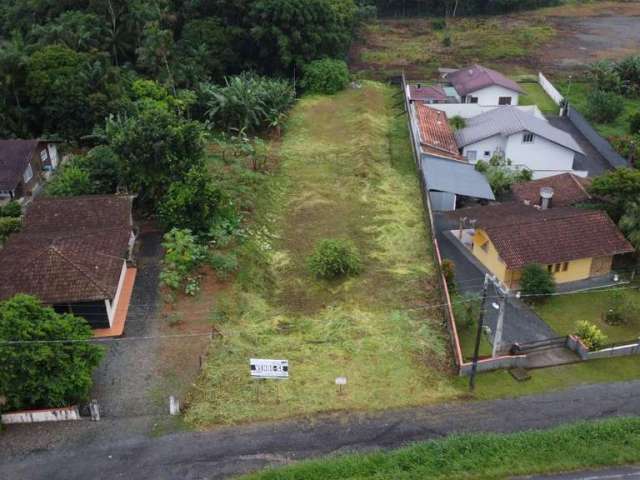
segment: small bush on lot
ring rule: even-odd
[[[199,266],[205,258],[206,254],[205,248],[197,242],[196,238],[189,229],[174,229],[165,234],[162,244],[165,250],[165,256],[163,261],[164,267],[160,275],[161,283],[170,288],[176,290],[184,287],[186,294],[195,295],[199,290],[199,280],[197,276],[192,275],[193,270]]]
[[[629,133],[633,135],[640,134],[640,112],[636,112],[630,116],[629,125]]]
[[[238,267],[238,260],[236,255],[232,254],[212,253],[209,258],[209,263],[214,270],[215,270],[219,277],[223,278],[227,278],[230,274],[236,271]]]
[[[577,321],[574,334],[580,338],[585,345],[591,350],[597,350],[601,348],[606,344],[607,338],[605,334],[595,325],[587,321]]]
[[[452,260],[448,259],[444,259],[442,263],[442,272],[445,278],[450,295],[456,293],[456,285],[455,281],[456,269],[455,264]]]
[[[640,315],[640,305],[636,305],[631,296],[627,295],[625,291],[619,290],[615,290],[610,293],[609,304],[604,316],[606,322],[610,325],[618,325],[627,324],[636,320]]]
[[[475,169],[485,175],[495,195],[499,197],[508,193],[511,189],[512,184],[531,180],[532,176],[531,170],[526,169],[518,170],[512,169],[512,161],[498,156],[494,156],[487,162],[481,160],[476,163]]]
[[[431,26],[433,30],[444,30],[446,27],[446,23],[445,19],[439,18],[438,18],[431,21]]]
[[[351,241],[336,239],[325,239],[317,243],[313,253],[309,259],[309,267],[312,273],[319,278],[330,279],[338,278],[344,276],[358,274],[361,269],[361,261],[356,248]]]
[[[0,217],[11,217],[16,218],[20,217],[22,213],[22,209],[20,205],[17,201],[11,201],[4,206],[0,208]]]
[[[460,116],[456,115],[449,119],[449,123],[451,127],[455,130],[458,130],[466,127],[466,120]]]
[[[349,71],[346,63],[342,60],[330,59],[315,60],[304,67],[304,74],[302,82],[302,86],[306,91],[311,93],[332,94],[336,93],[346,88],[350,80]]]
[[[12,217],[0,217],[0,241],[4,241],[10,234],[16,232],[20,229],[21,225],[21,219]]]
[[[600,90],[595,90],[589,94],[586,113],[588,118],[599,123],[608,123],[612,122],[621,114],[624,109],[624,99],[620,96],[614,93]]]
[[[481,306],[481,299],[479,295],[470,293],[468,293],[461,295],[455,295],[452,300],[452,304],[454,312],[456,324],[458,328],[467,330],[471,329],[479,317]]]
[[[535,264],[524,267],[520,283],[521,292],[525,297],[528,296],[530,301],[538,301],[555,292],[555,282],[552,273],[542,266]]]

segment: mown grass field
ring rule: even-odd
[[[546,302],[535,307],[536,312],[560,335],[567,335],[575,332],[575,325],[577,321],[584,320],[597,325],[607,337],[609,342],[633,340],[640,337],[640,291],[636,289],[621,289],[620,292],[638,307],[638,316],[625,324],[615,325],[610,325],[604,321],[603,316],[612,303],[612,292],[600,292],[596,291],[585,294],[578,294],[552,297]]]
[[[194,391],[186,418],[190,424],[200,428],[215,424],[279,418],[338,410],[371,410],[422,404],[455,398],[459,392],[452,384],[446,334],[435,311],[419,308],[440,301],[433,289],[433,260],[422,217],[419,185],[412,160],[405,117],[398,115],[396,89],[367,81],[361,89],[350,89],[334,96],[314,96],[301,99],[292,112],[279,151],[280,165],[257,199],[256,221],[240,251],[240,273],[232,289],[219,302],[212,321],[221,334],[212,344],[204,372]],[[316,241],[326,238],[348,238],[356,244],[365,263],[361,275],[330,283],[313,278],[306,263]],[[258,389],[249,376],[249,358],[288,358],[291,377],[288,381],[263,383]],[[345,375],[349,382],[343,394],[338,394],[333,380]]]
[[[565,471],[612,465],[622,465],[640,461],[640,418],[619,418],[597,422],[576,424],[543,431],[531,431],[507,435],[489,434],[472,434],[453,436],[440,440],[418,443],[396,451],[348,455],[304,462],[283,468],[268,470],[242,478],[248,480],[301,480],[394,479],[460,479],[477,480],[509,478],[519,475]]]
[[[538,83],[520,83],[521,88],[525,91],[525,95],[521,95],[519,98],[519,105],[537,105],[543,114],[553,116],[557,116],[560,110],[560,108],[546,93]]]

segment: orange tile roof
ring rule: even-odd
[[[454,159],[463,161],[463,157],[460,155],[453,131],[449,124],[445,112],[432,108],[417,102],[415,106],[418,121],[422,150],[426,153],[441,157]]]

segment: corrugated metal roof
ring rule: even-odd
[[[426,155],[423,155],[421,160],[424,179],[428,189],[453,193],[466,196],[483,199],[494,200],[495,198],[490,186],[484,175],[476,170],[473,165],[453,160],[449,160]]]
[[[553,126],[545,120],[538,118],[534,114],[523,111],[514,106],[503,106],[466,120],[466,127],[457,131],[455,135],[458,146],[463,147],[496,135],[508,136],[520,132],[527,131],[579,153],[584,153],[580,147],[570,134]]]

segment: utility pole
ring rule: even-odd
[[[479,355],[479,350],[481,338],[484,319],[484,313],[487,294],[487,290],[489,281],[489,274],[485,272],[485,277],[484,279],[482,297],[478,326],[471,372],[470,379],[469,387],[472,392],[475,388],[475,378],[477,370],[478,359]]]

